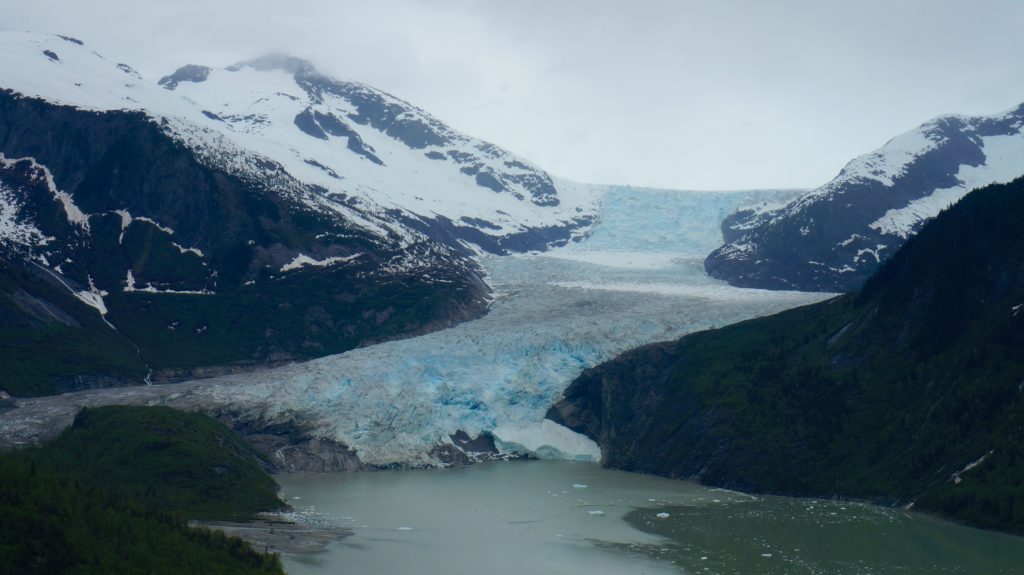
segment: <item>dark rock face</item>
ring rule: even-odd
[[[360,136],[340,119],[332,114],[325,114],[308,108],[295,117],[294,124],[306,134],[319,139],[328,140],[328,135],[347,138],[347,148],[352,151],[378,165],[383,166],[384,164],[373,152],[371,147],[364,143]]]
[[[359,459],[355,452],[346,446],[331,440],[313,436],[309,432],[309,427],[300,421],[292,419],[270,422],[253,418],[244,414],[226,411],[208,414],[219,420],[246,439],[250,445],[272,465],[274,471],[287,472],[334,472],[363,471],[369,469]]]
[[[504,186],[492,173],[482,172],[475,175],[475,180],[478,185],[492,190],[496,192],[504,191]]]
[[[495,444],[493,436],[486,432],[474,437],[469,436],[465,431],[460,430],[450,436],[452,444],[442,444],[435,447],[429,454],[448,466],[463,466],[486,461],[505,461],[519,459],[525,459],[528,457],[512,454],[501,454]]]
[[[162,86],[166,89],[173,90],[182,82],[193,82],[197,83],[206,81],[211,71],[210,67],[197,65],[186,65],[179,68],[173,73],[163,77],[158,81],[158,85]]]
[[[255,450],[265,457],[274,467],[278,471],[293,473],[298,472],[345,472],[364,471],[368,469],[359,459],[354,451],[341,444],[325,439],[308,439],[293,443],[277,435],[254,434],[245,436]]]
[[[137,79],[141,79],[142,77],[137,71],[127,64],[122,63],[118,63],[116,67],[123,72]]]
[[[469,436],[465,431],[460,430],[451,435],[452,442],[466,453],[481,454],[490,454],[497,455],[498,451],[493,438],[489,433],[483,433],[476,437]]]
[[[106,331],[130,350],[119,354],[120,371],[140,380],[147,372],[140,365],[181,378],[212,366],[256,366],[336,353],[363,344],[441,328],[483,314],[487,289],[474,263],[440,245],[429,241],[404,247],[308,207],[300,198],[318,193],[293,180],[275,163],[265,162],[259,179],[210,167],[144,115],[136,112],[87,112],[0,92],[0,151],[6,159],[0,169],[0,187],[21,221],[54,240],[0,246],[4,257],[19,269],[56,266],[46,294],[25,287],[24,272],[11,276],[5,307],[16,311],[20,327],[44,332],[56,323],[69,328],[88,323],[90,334]],[[11,392],[28,393],[94,384],[23,372],[24,385]],[[299,253],[316,260],[345,257],[345,264],[284,270]],[[73,290],[102,295],[108,312],[104,318],[72,295]],[[416,263],[398,272],[382,272],[383,264],[396,259]],[[48,177],[71,204],[70,209],[48,184]],[[81,212],[80,222],[72,221],[69,210]],[[113,357],[98,363],[109,367]]]
[[[673,460],[671,468],[665,468],[664,450],[673,450],[676,437],[671,441],[652,443],[651,431],[661,426],[659,405],[664,399],[662,390],[668,385],[671,361],[676,355],[680,343],[656,343],[639,348],[611,361],[586,371],[573,382],[560,401],[549,409],[546,418],[595,440],[602,448],[602,462],[610,467],[677,478],[700,478],[709,453],[703,450],[693,450],[684,456],[684,461]],[[674,401],[675,409],[683,411],[683,406]]]
[[[332,440],[312,436],[307,425],[296,419],[289,419],[279,422],[267,422],[242,413],[222,412],[211,414],[240,434],[279,472],[345,472],[374,470],[379,468],[364,464],[353,449]],[[489,434],[472,437],[460,430],[451,436],[452,444],[439,444],[429,454],[447,466],[463,466],[484,461],[505,460],[519,458],[500,454]]]
[[[924,221],[911,221],[897,227],[872,225],[890,211],[904,208],[914,201],[931,195],[934,191],[963,185],[957,176],[962,167],[978,167],[990,161],[1007,161],[986,158],[983,137],[1019,134],[1024,116],[1023,107],[1001,116],[971,118],[954,116],[938,118],[918,128],[919,147],[908,151],[911,157],[898,173],[887,174],[872,167],[901,155],[885,148],[851,162],[832,182],[795,200],[783,208],[765,213],[739,212],[724,220],[722,229],[727,243],[707,256],[705,267],[710,275],[741,287],[847,292],[857,288],[912,235],[921,227]]]

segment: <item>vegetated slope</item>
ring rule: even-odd
[[[971,190],[993,183],[1004,183],[1024,174],[1024,104],[1003,113],[987,116],[941,116],[890,140],[883,147],[850,161],[832,181],[776,209],[764,211],[742,210],[726,219],[722,227],[726,243],[706,257],[705,266],[709,274],[739,287],[844,292],[855,290],[931,218]]]
[[[123,381],[141,381],[147,373],[146,367],[133,343],[106,324],[94,308],[83,303],[72,295],[56,275],[33,263],[0,259],[0,365],[4,366],[0,379],[0,388],[18,395],[40,395],[62,388],[80,388],[113,384]]]
[[[281,508],[284,504],[278,499],[276,482],[267,474],[266,465],[249,444],[218,421],[204,415],[179,411],[165,407],[110,406],[82,410],[71,427],[40,447],[27,449],[17,453],[18,457],[90,486],[100,487],[146,503],[164,511],[177,513],[193,519],[246,519],[258,512]]]
[[[976,190],[926,225],[861,290],[829,301],[639,349],[586,372],[574,382],[548,416],[596,439],[609,466],[760,492],[821,496],[836,495],[904,503],[981,526],[1024,532],[1024,491],[1019,490],[1024,468],[1024,230],[1024,179]]]
[[[112,573],[142,573],[176,575],[184,573],[237,574],[283,574],[278,556],[260,554],[238,539],[228,537],[217,531],[189,528],[184,520],[152,509],[144,505],[96,490],[0,453],[0,563],[5,573],[32,574],[68,573],[104,575]]]
[[[275,483],[261,468],[251,448],[216,421],[200,415],[178,412],[162,407],[109,407],[82,411],[73,427],[42,447],[0,455],[0,571],[15,573],[222,573],[283,573],[278,556],[259,553],[238,539],[214,531],[187,527],[187,517],[242,519],[262,509],[279,508]]]

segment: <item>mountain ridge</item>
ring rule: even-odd
[[[1024,174],[1024,103],[991,116],[944,115],[933,119],[915,129],[896,136],[880,148],[851,160],[833,180],[776,210],[758,213],[738,212],[723,223],[724,245],[707,256],[704,266],[710,275],[741,287],[845,292],[858,288],[876,269],[928,220],[976,187],[1008,181]]]

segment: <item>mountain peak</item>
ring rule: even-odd
[[[211,67],[189,64],[179,68],[173,73],[159,79],[158,84],[169,90],[173,90],[182,82],[193,82],[197,83],[205,81],[208,77],[211,71]]]

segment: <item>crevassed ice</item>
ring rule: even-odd
[[[192,400],[208,406],[228,405],[248,416],[268,421],[297,417],[314,425],[318,434],[351,445],[365,463],[423,465],[436,463],[428,452],[459,429],[468,433],[493,432],[500,445],[549,457],[594,458],[598,452],[593,444],[542,423],[546,411],[581,371],[640,345],[824,299],[828,294],[735,289],[705,275],[701,258],[722,242],[718,226],[724,217],[759,192],[713,194],[613,188],[605,196],[600,220],[587,240],[547,253],[482,259],[499,296],[486,317],[425,336],[377,345],[263,373],[228,376],[187,391]]]

